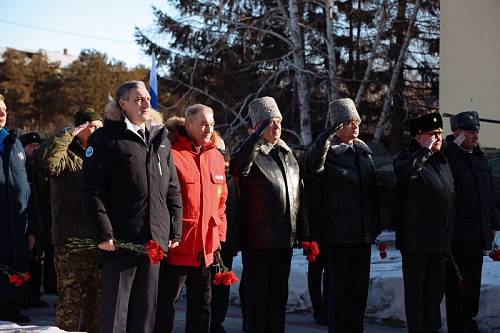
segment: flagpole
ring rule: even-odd
[[[153,50],[152,57],[152,63],[150,72],[149,83],[149,93],[151,97],[151,104],[152,108],[156,109],[158,106],[158,94],[157,81],[157,77],[156,58],[155,53]]]

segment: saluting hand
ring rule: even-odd
[[[255,132],[258,137],[262,137],[266,129],[271,125],[272,121],[272,119],[268,119],[268,120],[263,121],[259,126]]]
[[[328,132],[330,136],[337,134],[343,127],[344,123],[340,121],[339,121],[335,123],[330,127],[328,128]]]
[[[431,151],[434,144],[437,140],[435,136],[433,135],[432,137],[426,138],[422,136],[417,136],[417,141],[421,146],[429,149]]]
[[[456,138],[452,141],[459,146],[461,146],[461,145],[465,139],[465,135],[464,135],[463,131],[459,130],[459,134],[454,137]]]
[[[82,131],[89,125],[89,123],[88,121],[78,126],[71,129],[70,131],[73,136],[76,136]]]

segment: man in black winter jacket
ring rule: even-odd
[[[291,150],[285,142],[280,139],[282,117],[274,98],[264,97],[252,101],[249,106],[249,112],[255,131],[237,148],[230,162],[230,172],[235,176],[239,188],[238,215],[238,225],[239,239],[243,254],[243,263],[245,274],[245,285],[246,319],[249,333],[271,332],[276,333],[284,332],[286,307],[288,292],[288,279],[290,271],[292,248],[296,245],[297,234],[302,232],[302,225],[299,216],[301,183],[299,165]]]
[[[364,317],[368,294],[371,256],[371,244],[380,233],[379,202],[376,177],[370,149],[363,141],[357,138],[361,121],[353,101],[348,98],[332,101],[330,107],[332,126],[321,133],[311,147],[306,157],[306,167],[308,172],[319,175],[321,186],[321,203],[324,217],[319,221],[310,221],[311,225],[318,224],[322,231],[323,239],[322,251],[326,254],[327,289],[327,316],[329,332],[344,333],[362,333],[364,328]]]
[[[453,133],[446,138],[443,152],[448,159],[454,177],[456,201],[456,218],[452,245],[453,257],[457,267],[451,263],[448,264],[446,295],[447,324],[449,333],[479,333],[474,317],[478,314],[483,260],[483,250],[490,250],[495,232],[500,227],[498,218],[494,206],[492,175],[491,168],[478,144],[480,125],[477,112],[468,111],[459,113],[449,119]],[[460,271],[462,278],[468,280],[468,288],[461,288],[458,281],[456,269]]]
[[[446,263],[449,254],[453,231],[454,213],[454,196],[453,177],[447,160],[440,151],[442,142],[442,119],[439,113],[429,113],[410,121],[410,131],[414,139],[407,148],[397,155],[394,161],[394,170],[398,181],[397,188],[398,209],[395,217],[397,245],[402,255],[403,276],[405,289],[405,305],[407,324],[409,333],[426,332],[438,332],[441,326],[440,304],[444,295]]]
[[[127,81],[118,88],[115,100],[110,102],[106,108],[104,127],[96,132],[90,137],[83,167],[83,204],[87,222],[94,227],[99,250],[99,259],[102,264],[103,298],[100,328],[101,333],[120,332],[152,332],[155,323],[156,301],[159,271],[159,264],[150,264],[146,257],[129,251],[115,248],[114,239],[143,245],[153,239],[165,250],[177,246],[181,238],[182,202],[179,183],[172,157],[170,143],[167,137],[167,132],[158,113],[150,108],[150,96],[143,82],[137,81]]]

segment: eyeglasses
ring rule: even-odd
[[[343,126],[346,127],[352,127],[353,125],[358,126],[359,126],[361,122],[357,120],[355,120],[348,122],[344,122]]]

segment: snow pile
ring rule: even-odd
[[[14,323],[9,322],[5,321],[0,321],[0,332],[10,332],[23,333],[34,332],[57,333],[62,333],[67,332],[56,327],[42,326],[35,326],[31,325],[27,326],[20,326]]]
[[[385,242],[389,245],[387,251],[387,258],[381,259],[375,245],[372,248],[370,286],[366,314],[368,318],[378,321],[390,321],[405,322],[404,298],[404,286],[403,282],[400,252],[394,248],[394,232],[385,232],[379,236],[379,240]],[[484,257],[480,310],[477,319],[481,326],[492,332],[500,328],[500,270],[500,262],[494,262],[488,257]],[[307,261],[301,250],[294,250],[289,281],[289,292],[287,308],[287,312],[311,312],[311,304],[307,287]],[[240,305],[238,290],[239,283],[231,287],[230,303]],[[241,278],[241,256],[234,257],[233,270],[237,276]],[[446,326],[444,300],[441,306],[443,321],[443,326]]]

